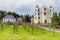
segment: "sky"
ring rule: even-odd
[[[7,11],[15,12],[19,14],[19,15],[22,14],[24,15],[25,14],[33,15],[34,13],[34,9],[37,4],[40,8],[45,5],[48,7],[52,6],[53,7],[55,12],[60,12],[60,0],[0,0],[0,10]]]

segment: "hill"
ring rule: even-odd
[[[18,25],[16,29],[15,30],[17,29],[16,33],[14,30],[14,25],[4,24],[3,23],[3,27],[1,31],[1,24],[0,27],[0,40],[60,40],[60,33],[55,33],[57,32],[53,33],[53,32],[42,29],[35,26],[26,25],[28,26],[22,25]],[[33,31],[32,29],[33,26]]]

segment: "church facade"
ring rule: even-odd
[[[47,6],[44,5],[42,8],[38,8],[40,7],[37,5],[36,6],[34,9],[34,16],[35,17],[31,18],[31,23],[37,24],[41,23],[44,24],[48,24],[49,23],[50,25],[51,21],[51,18],[54,12],[54,10],[52,6],[51,5],[48,9]]]

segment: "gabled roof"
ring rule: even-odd
[[[14,19],[16,18],[12,15],[7,15],[3,18],[14,18]]]
[[[47,8],[47,6],[45,5],[41,8]]]
[[[52,8],[52,6],[49,7]]]
[[[46,7],[48,6],[44,5],[40,10],[43,10],[45,7],[48,11],[50,9]]]
[[[39,8],[38,4],[37,6],[36,4],[36,8]]]

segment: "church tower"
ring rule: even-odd
[[[51,23],[51,18],[53,15],[54,11],[52,6],[51,5],[49,10],[50,12],[50,21]]]
[[[50,6],[50,16],[52,17],[54,12],[53,8],[54,7]]]
[[[34,10],[34,24],[37,24],[39,22],[40,24],[40,9],[37,4]]]

